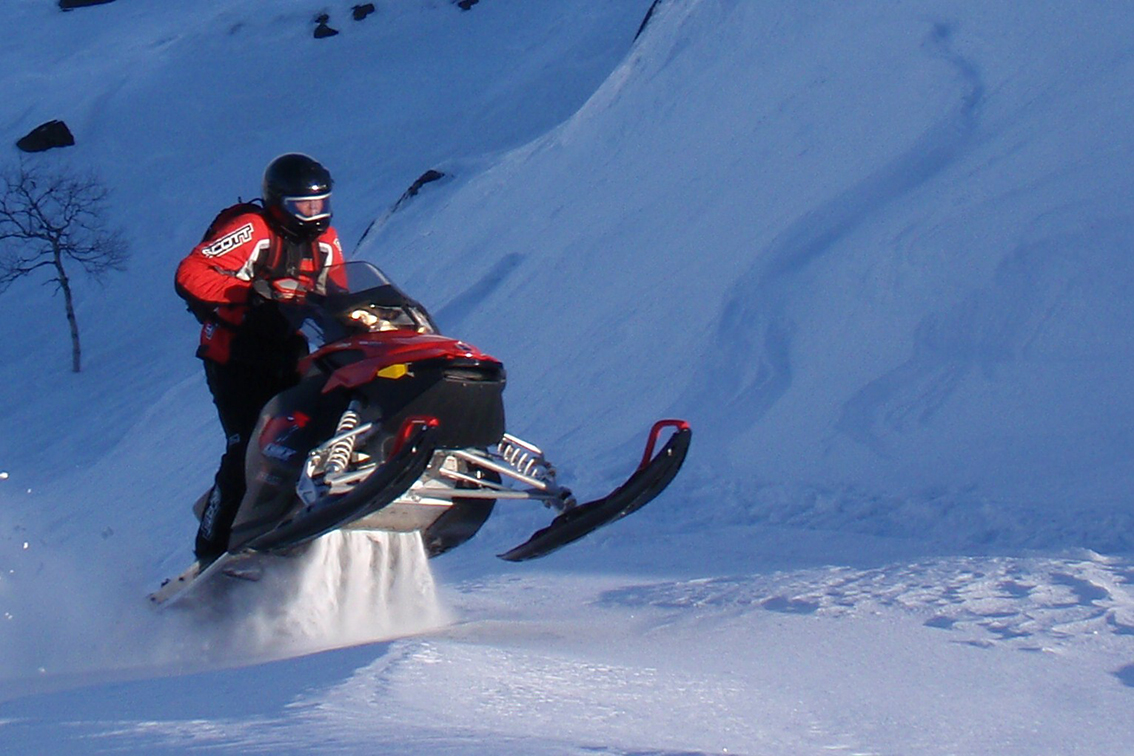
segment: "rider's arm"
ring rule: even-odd
[[[195,247],[181,262],[177,271],[175,281],[178,294],[189,301],[212,305],[239,305],[247,303],[251,295],[251,282],[256,263],[267,254],[271,237],[264,220],[253,214],[238,216],[219,228],[213,236]]]

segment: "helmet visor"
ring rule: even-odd
[[[331,212],[330,193],[318,195],[287,197],[282,198],[282,206],[287,213],[301,221],[308,222],[331,218]]]

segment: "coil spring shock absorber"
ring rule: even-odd
[[[498,451],[502,458],[519,473],[540,480],[545,480],[550,477],[551,471],[540,450],[532,446],[520,443],[518,439],[506,434],[498,444]]]
[[[330,449],[324,469],[326,474],[334,474],[342,472],[347,468],[351,460],[357,436],[353,435],[336,442]],[[337,436],[352,430],[359,425],[360,417],[358,411],[360,407],[358,400],[352,400],[340,418],[335,434]]]

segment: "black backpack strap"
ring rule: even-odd
[[[201,241],[204,242],[210,240],[224,223],[237,216],[249,213],[254,213],[266,218],[266,211],[259,199],[246,202],[240,200],[235,204],[225,208],[218,213],[208,227]]]

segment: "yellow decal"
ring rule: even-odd
[[[408,364],[394,364],[378,370],[376,374],[377,377],[392,379],[398,379],[408,374]]]

